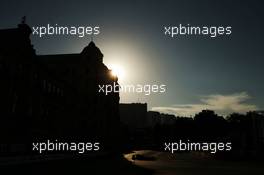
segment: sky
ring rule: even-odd
[[[263,42],[264,37],[263,30],[264,25],[263,2],[259,1],[238,1],[223,0],[219,1],[205,0],[198,1],[194,0],[179,1],[175,0],[151,1],[94,1],[54,1],[50,0],[42,1],[25,1],[1,0],[0,5],[0,28],[15,28],[23,16],[27,16],[26,23],[31,26],[45,26],[49,24],[65,26],[100,26],[100,34],[93,37],[93,41],[101,50],[104,55],[104,62],[108,67],[112,64],[119,64],[124,69],[125,75],[120,81],[120,85],[133,84],[166,84],[166,93],[154,93],[147,95],[140,93],[121,93],[121,103],[141,102],[148,103],[148,109],[183,116],[190,116],[204,109],[211,109],[222,115],[226,115],[233,112],[239,112],[244,113],[251,110],[264,110],[264,94],[263,67],[264,63]],[[91,40],[90,35],[82,38],[75,36],[48,36],[40,37],[33,35],[31,40],[38,54],[80,53]],[[206,36],[181,36],[172,38],[164,35],[164,26],[176,26],[180,24],[189,24],[195,26],[232,26],[232,35],[213,38]]]

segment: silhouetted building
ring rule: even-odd
[[[136,131],[141,129],[146,128],[147,124],[147,104],[145,103],[130,103],[126,104],[121,104],[119,105],[120,115],[120,120],[122,124],[126,126],[130,130]]]
[[[148,125],[148,126],[152,128],[156,126],[156,125],[160,125],[161,123],[160,113],[156,111],[148,111],[147,115]]]
[[[173,125],[175,123],[176,119],[175,115],[170,114],[166,114],[154,111],[148,111],[148,125],[152,127],[154,127],[156,125]]]
[[[264,116],[260,114],[262,113],[256,112],[248,112],[246,116],[247,117],[245,121],[246,122],[246,127],[244,128],[246,131],[246,132],[243,139],[242,137],[243,144],[245,149],[244,151],[250,153],[248,154],[256,156],[260,152],[264,153]]]
[[[41,55],[37,57],[29,38],[32,31],[28,25],[19,23],[18,28],[0,30],[0,79],[1,83],[0,90],[0,114],[1,118],[0,127],[0,141],[1,146],[0,151],[7,152],[15,145],[21,145],[16,147],[16,150],[23,149],[24,143],[28,143],[34,140],[49,139],[82,140],[95,140],[105,142],[106,145],[116,142],[112,139],[117,139],[117,135],[119,126],[119,93],[114,92],[107,95],[103,93],[99,93],[99,85],[103,85],[117,83],[117,78],[110,75],[110,71],[103,63],[103,55],[94,42],[90,42],[83,50],[80,54]]]
[[[264,116],[260,114],[258,110],[254,112],[248,112],[246,115],[242,114],[235,113],[231,114],[228,118],[228,121],[231,126],[229,134],[230,137],[234,146],[233,152],[235,155],[246,156],[263,156],[264,154]]]
[[[165,114],[161,113],[160,115],[161,119],[161,125],[170,125],[174,124],[174,123],[176,119],[175,115],[169,114]]]

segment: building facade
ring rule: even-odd
[[[81,53],[77,54],[41,55],[36,55],[29,37],[32,32],[29,26],[25,24],[19,24],[17,28],[0,30],[0,79],[1,83],[0,90],[0,118],[1,116],[0,137],[1,145],[0,152],[12,152],[24,150],[23,145],[27,144],[35,140],[50,139],[59,139],[73,141],[81,140],[100,141],[105,143],[106,147],[111,146],[118,132],[119,124],[119,93],[114,92],[107,95],[99,92],[99,85],[104,85],[117,83],[117,77],[112,76],[109,69],[103,63],[103,55],[94,42],[90,42]],[[14,146],[14,151],[11,150]]]

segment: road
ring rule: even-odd
[[[214,175],[249,175],[247,174],[256,175],[263,175],[264,171],[264,162],[256,162],[234,161],[230,161],[216,160],[204,155],[192,153],[180,153],[174,154],[154,151],[146,150],[141,150],[139,151],[135,151],[129,154],[125,154],[124,157],[128,160],[133,162],[131,158],[133,154],[138,154],[151,157],[155,157],[157,159],[153,161],[149,161],[135,160],[134,163],[135,165],[152,170],[154,170],[154,175]]]

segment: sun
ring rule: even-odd
[[[118,77],[119,79],[123,79],[125,75],[125,72],[122,66],[117,64],[112,64],[110,65],[109,66],[109,67],[111,71],[111,75],[115,77]]]

